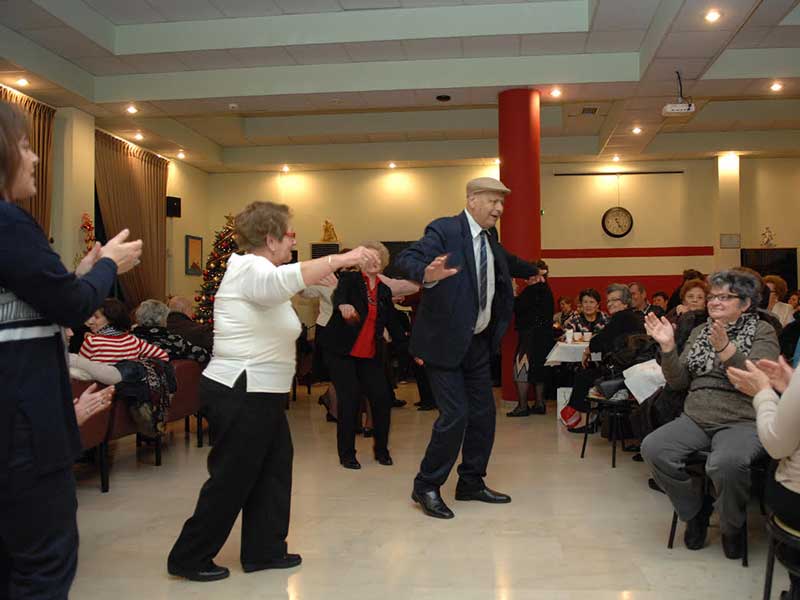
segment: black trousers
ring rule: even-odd
[[[603,375],[603,370],[599,368],[591,368],[579,369],[575,374],[574,381],[570,398],[568,405],[580,412],[588,412],[590,407],[586,400],[588,393],[593,386],[595,381]]]
[[[194,513],[186,522],[169,556],[170,563],[189,569],[204,567],[216,556],[228,537],[238,515],[242,511],[242,525],[240,558],[242,563],[258,563],[285,556],[290,514],[293,449],[288,423],[284,412],[288,393],[246,393],[246,374],[242,373],[232,389],[204,377],[200,381],[200,394],[209,422],[215,433],[215,443],[208,456],[209,479],[202,486]]]
[[[0,483],[0,600],[66,600],[76,571],[78,555],[78,533],[76,517],[77,504],[75,483],[71,467],[42,475],[36,473],[31,430],[26,419],[19,413],[17,417],[10,445],[9,477]]]
[[[411,364],[413,373],[415,378],[418,390],[421,406],[435,406],[435,402],[428,377],[425,368],[412,360]]]
[[[491,382],[490,365],[491,354],[487,335],[481,334],[473,337],[461,365],[453,369],[444,369],[428,365],[425,368],[435,401],[440,413],[434,424],[429,444],[414,483],[414,488],[420,492],[436,490],[445,483],[461,449],[462,461],[458,468],[459,479],[458,488],[467,491],[484,489],[484,479],[494,440],[496,412]]]
[[[774,466],[768,472],[765,493],[765,503],[771,512],[792,528],[800,530],[800,495],[787,488],[775,480],[775,471]],[[790,574],[794,594],[800,594],[800,578]],[[800,552],[792,551],[792,561],[800,560]]]
[[[374,452],[376,457],[380,458],[388,455],[388,443],[391,415],[391,403],[383,363],[380,357],[368,359],[358,358],[327,352],[326,359],[337,394],[338,403],[337,426],[337,448],[340,461],[354,459],[356,455],[355,437],[360,415],[360,402],[362,394],[366,396],[371,406],[374,431]]]

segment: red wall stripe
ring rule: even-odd
[[[626,248],[595,248],[553,249],[542,249],[542,258],[560,259],[583,258],[647,257],[670,256],[680,257],[685,256],[714,256],[714,246],[687,246],[685,247],[648,247]]]

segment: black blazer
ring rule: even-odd
[[[116,274],[116,264],[108,258],[100,259],[89,273],[79,278],[65,269],[59,257],[50,247],[45,235],[28,213],[0,199],[0,327],[0,380],[2,384],[0,395],[0,486],[8,475],[12,432],[17,431],[17,444],[29,444],[35,458],[34,470],[39,475],[70,466],[81,448],[66,361],[66,351],[58,325],[70,326],[84,321],[100,306],[113,284]]]
[[[344,271],[339,274],[339,281],[332,298],[333,312],[325,331],[322,343],[322,347],[328,351],[342,355],[349,355],[359,335],[368,314],[368,292],[363,276],[360,272]],[[375,331],[376,347],[380,348],[384,329],[388,328],[390,334],[394,340],[401,340],[407,337],[405,333],[390,316],[393,309],[391,289],[378,279],[377,311]],[[350,304],[355,308],[360,318],[358,323],[350,324],[342,316],[338,308],[343,304]]]
[[[429,288],[424,289],[412,332],[410,353],[432,365],[445,368],[454,368],[462,362],[471,341],[479,310],[476,268],[472,236],[466,215],[463,211],[459,215],[437,219],[428,225],[422,238],[401,253],[396,260],[396,266],[410,280],[423,282],[425,268],[436,256],[448,254],[448,266],[459,267],[459,272]],[[535,266],[505,251],[499,242],[496,230],[491,229],[488,238],[494,256],[495,276],[495,293],[491,310],[491,320],[488,328],[492,352],[496,352],[511,319],[514,301],[511,277],[527,278],[537,274],[538,270]]]

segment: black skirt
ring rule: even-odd
[[[554,345],[554,341],[551,326],[518,331],[518,343],[514,363],[514,381],[534,383],[539,382],[545,382],[550,375],[551,369],[544,366],[547,356]]]

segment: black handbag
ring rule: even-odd
[[[625,382],[624,377],[618,376],[608,378],[606,379],[598,379],[595,384],[605,398],[609,399],[617,392],[625,387]]]

